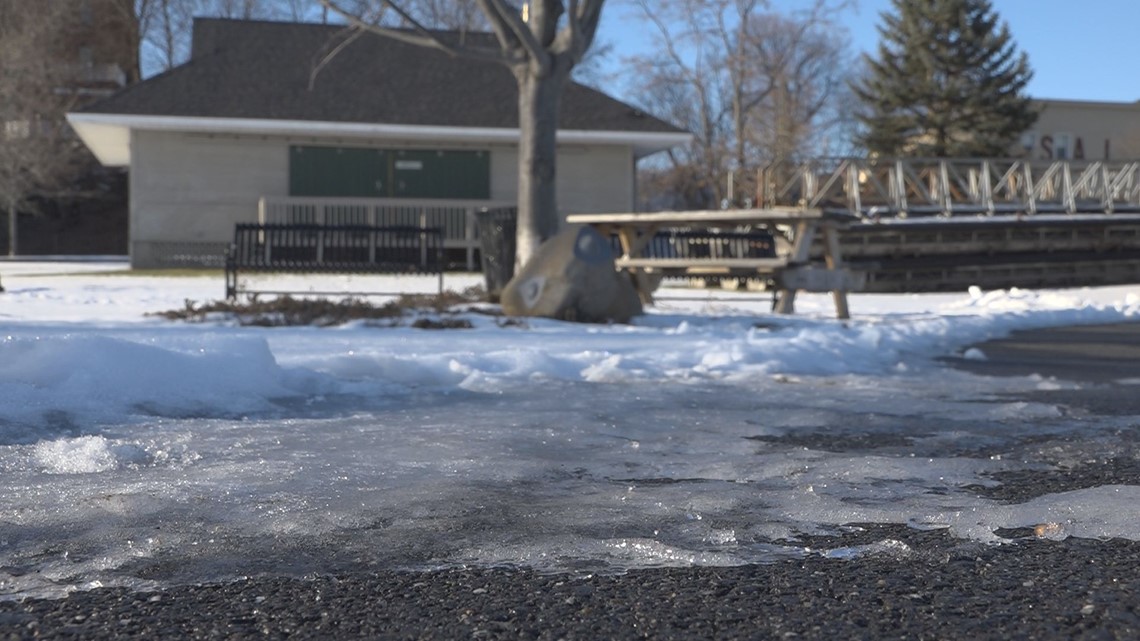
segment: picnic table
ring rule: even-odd
[[[622,253],[615,261],[616,269],[629,273],[643,303],[652,304],[652,293],[660,280],[653,275],[693,277],[715,275],[731,277],[772,279],[776,287],[775,312],[792,314],[797,291],[832,292],[837,318],[849,318],[846,292],[862,289],[863,276],[846,268],[841,257],[838,230],[857,219],[847,211],[794,207],[775,208],[624,213],[574,214],[567,217],[567,223],[591,225],[605,236],[617,235]],[[778,240],[776,251],[766,255],[743,255],[739,252],[716,251],[717,243],[709,243],[712,250],[698,254],[681,252],[665,254],[647,250],[660,232],[678,229],[694,232],[739,234],[763,230]],[[813,253],[813,244],[818,237],[823,250]]]

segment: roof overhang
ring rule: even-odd
[[[484,128],[283,120],[80,113],[68,113],[67,118],[72,127],[101,163],[108,166],[129,166],[131,158],[130,133],[134,130],[229,134],[327,137],[345,139],[397,139],[403,141],[433,143],[454,142],[477,143],[518,143],[519,129]],[[655,132],[576,130],[559,130],[557,136],[558,143],[590,145],[619,145],[631,147],[638,158],[691,142],[692,134],[682,132]]]

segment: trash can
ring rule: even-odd
[[[476,213],[478,231],[480,239],[481,264],[488,298],[492,302],[498,302],[502,290],[513,276],[516,251],[517,207],[503,207],[501,208],[484,208]]]

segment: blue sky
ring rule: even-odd
[[[1122,102],[1140,101],[1140,0],[993,0],[994,8],[1009,25],[1018,47],[1028,54],[1035,75],[1028,89],[1032,97],[1043,98]],[[843,20],[850,31],[855,50],[872,52],[878,47],[880,14],[891,7],[890,0],[858,0],[858,9],[847,12]],[[628,10],[615,3],[603,17],[601,38],[615,45],[617,55],[643,47],[651,27],[630,21]],[[772,4],[780,10],[791,10],[809,5],[808,0],[774,0]]]
[[[1029,94],[1036,98],[1051,98],[1127,102],[1140,101],[1140,0],[993,0],[993,7],[1007,23],[1019,48],[1028,54],[1035,76],[1029,87]],[[873,52],[878,43],[879,14],[892,6],[889,0],[859,0],[859,11],[852,13],[849,25],[855,47]],[[785,1],[781,4],[793,6],[794,2]]]

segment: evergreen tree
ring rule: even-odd
[[[881,38],[877,57],[866,56],[869,73],[852,87],[865,108],[859,118],[865,129],[858,141],[871,153],[925,157],[972,157],[1005,156],[1021,134],[1035,123],[1037,116],[1023,90],[1033,75],[1025,53],[1018,53],[1006,23],[1000,21],[989,0],[892,0],[894,12],[884,12],[879,30]]]

